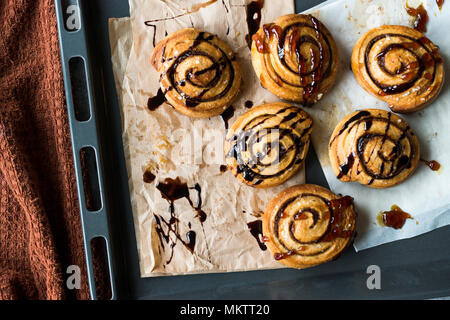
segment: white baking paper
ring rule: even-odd
[[[316,126],[313,135],[313,145],[317,151],[329,185],[334,192],[351,195],[355,198],[359,217],[357,228],[358,234],[354,244],[355,250],[361,250],[397,240],[419,235],[450,223],[450,150],[449,146],[450,136],[450,91],[448,82],[445,83],[440,95],[435,102],[425,110],[409,115],[401,115],[410,125],[420,140],[423,158],[438,161],[443,167],[437,172],[432,171],[422,162],[415,173],[403,183],[395,187],[382,190],[373,189],[354,183],[344,183],[337,180],[330,165],[328,155],[328,143],[333,130],[341,119],[357,109],[378,108],[389,110],[386,103],[375,98],[363,90],[356,81],[350,68],[351,54],[354,45],[360,36],[370,29],[384,24],[412,26],[414,20],[405,10],[406,0],[333,0],[309,11],[326,25],[336,40],[341,57],[341,69],[334,88],[316,105],[309,111],[313,116]],[[440,47],[440,52],[444,60],[446,75],[450,75],[450,42],[447,37],[450,27],[450,4],[444,3],[441,12],[434,0],[423,1],[430,18],[425,35]],[[415,220],[408,219],[403,228],[399,230],[383,227],[377,223],[376,218],[379,212],[389,210],[394,204],[411,214]],[[416,8],[422,1],[409,0],[407,5]]]

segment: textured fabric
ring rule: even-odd
[[[53,0],[0,0],[0,23],[1,27],[0,46],[0,299],[89,299],[75,176],[60,60],[56,19]],[[66,288],[67,268],[71,265],[77,265],[82,269],[80,290],[70,290]]]

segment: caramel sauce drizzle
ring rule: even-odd
[[[285,259],[291,256],[295,255],[295,251],[289,251],[285,253],[275,253],[274,255],[274,259],[278,261]]]
[[[375,85],[380,89],[378,94],[382,96],[401,93],[410,89],[422,76],[431,83],[434,79],[437,65],[443,62],[438,48],[430,49],[429,47],[431,40],[424,36],[418,39],[406,35],[389,33],[380,35],[372,39],[366,47],[365,56],[365,67],[369,76]],[[386,37],[399,37],[408,40],[404,42],[390,44],[383,48],[375,57],[380,69],[389,76],[399,76],[404,82],[393,85],[387,85],[380,82],[373,76],[369,68],[370,62],[370,53],[376,42]],[[391,50],[401,49],[410,51],[416,58],[416,60],[406,65],[402,64],[400,68],[392,72],[388,70],[385,65],[385,57]],[[422,47],[426,52],[420,57],[414,50]],[[424,72],[430,68],[433,68],[432,72]]]
[[[354,204],[354,199],[350,196],[345,196],[340,198],[329,200],[316,195],[309,194],[305,194],[301,196],[312,196],[316,197],[325,203],[329,207],[329,212],[322,218],[329,219],[331,216],[327,232],[318,240],[313,243],[322,242],[329,242],[339,238],[350,238],[354,234],[352,230],[347,230],[341,225],[344,212]],[[301,251],[305,251],[307,247],[305,244],[293,250],[288,250],[286,252],[274,254],[274,259],[278,261],[300,254]],[[277,218],[275,220],[275,237],[279,239],[278,228],[279,219],[283,218],[284,214],[283,213],[286,207],[291,203],[296,200],[296,196],[284,203],[277,214]],[[301,212],[294,215],[294,220],[301,220],[305,218]],[[304,210],[314,212],[310,209],[302,209]],[[281,244],[287,249],[286,245]]]
[[[259,53],[269,53],[270,51],[268,46],[263,38],[258,34],[254,34],[252,37],[252,39],[255,43],[256,48]]]
[[[427,165],[430,169],[434,171],[438,171],[441,167],[441,164],[438,162],[434,160],[429,161],[422,159],[420,159],[421,161]]]
[[[394,229],[401,229],[404,225],[407,219],[413,219],[411,215],[408,213],[404,212],[401,208],[396,205],[393,205],[390,211],[388,211],[380,212],[377,218],[378,222],[383,226],[390,227]]]
[[[406,10],[409,15],[415,18],[414,25],[414,29],[419,31],[423,33],[425,33],[427,30],[426,26],[429,20],[429,17],[427,12],[422,3],[417,8],[413,8],[406,4]]]
[[[335,240],[337,238],[350,238],[354,232],[350,230],[346,230],[340,225],[342,220],[342,215],[345,211],[349,207],[353,206],[354,200],[351,196],[346,196],[339,198],[330,200],[328,203],[332,211],[332,215],[331,224],[328,233],[320,240],[326,242]]]
[[[331,68],[331,62],[328,66],[327,70],[323,70],[324,62],[326,51],[331,49],[323,47],[322,40],[329,45],[328,40],[323,34],[321,29],[322,27],[321,22],[309,14],[310,24],[295,23],[283,29],[279,26],[273,23],[267,24],[263,26],[265,38],[256,33],[253,37],[257,51],[264,54],[270,53],[270,49],[267,42],[275,38],[277,39],[277,47],[279,60],[286,68],[291,69],[287,64],[285,60],[286,50],[284,47],[287,32],[293,30],[290,34],[288,40],[289,51],[293,52],[297,60],[298,68],[290,71],[297,73],[299,78],[299,83],[287,83],[290,85],[302,88],[304,105],[310,105],[314,102],[310,99],[318,93],[321,81],[329,72]],[[315,47],[310,50],[311,57],[310,58],[311,67],[308,71],[307,64],[307,59],[302,54],[300,49],[302,44],[308,42],[313,43]],[[310,28],[314,30],[316,37],[302,35],[299,29],[303,27]],[[286,81],[275,73],[274,81],[280,86]],[[331,52],[327,53],[330,57]]]

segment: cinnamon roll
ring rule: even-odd
[[[332,36],[325,26],[317,19],[311,15],[291,14],[280,17],[273,23],[264,25],[253,37],[252,50],[252,61],[254,69],[263,87],[283,99],[300,103],[304,105],[312,105],[322,98],[325,93],[333,86],[337,74],[339,63],[339,57],[336,44]]]
[[[370,30],[357,41],[352,54],[352,69],[358,82],[364,90],[376,97],[388,103],[392,111],[399,113],[410,113],[425,108],[437,97],[442,87],[444,78],[444,70],[443,61],[439,53],[439,48],[420,32],[411,28],[403,26],[382,26]]]
[[[263,188],[275,186],[281,184],[297,173],[303,164],[310,145],[310,137],[313,123],[311,118],[308,114],[297,107],[289,104],[280,102],[261,105],[252,109],[238,118],[232,126],[227,135],[224,148],[228,167],[236,177],[246,184],[254,187]]]
[[[337,178],[344,182],[355,181],[373,188],[387,188],[401,183],[413,173],[420,161],[420,148],[418,140],[406,121],[394,114],[384,110],[370,109],[355,112],[347,116],[338,124],[333,133],[329,147],[329,154],[332,166]]]
[[[204,118],[219,115],[229,106],[238,93],[241,83],[241,69],[232,49],[215,35],[192,28],[180,30],[169,35],[156,45],[151,58],[151,63],[160,75],[160,82],[161,88],[169,104],[185,115],[198,118]]]
[[[263,217],[263,233],[265,242],[275,259],[287,266],[300,269],[315,266],[337,258],[347,246],[351,244],[354,239],[357,215],[354,208],[353,197],[339,197],[327,189],[314,185],[300,185],[286,189],[276,196],[268,205]]]

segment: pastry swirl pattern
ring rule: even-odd
[[[241,181],[250,186],[262,188],[279,185],[294,175],[302,166],[310,145],[310,136],[313,124],[308,114],[297,107],[286,103],[274,103],[257,106],[237,119],[228,133],[225,144],[225,149],[227,164],[232,171]]]
[[[160,75],[160,82],[161,88],[169,104],[182,113],[191,117],[204,118],[219,115],[229,106],[238,93],[241,83],[241,70],[235,54],[230,47],[216,36],[196,29],[190,28],[180,30],[171,34],[156,45],[151,58],[151,62]]]
[[[262,86],[281,98],[291,101],[299,102],[304,105],[311,105],[318,101],[331,87],[334,83],[339,65],[339,58],[335,42],[330,33],[320,21],[311,15],[294,14],[280,17],[273,23],[264,25],[253,37],[252,54],[252,60],[255,71],[261,82]]]
[[[320,264],[334,259],[352,242],[356,223],[356,215],[351,197],[344,197],[340,198],[325,188],[314,185],[301,185],[286,189],[270,202],[263,218],[263,228],[264,238],[275,259],[288,266],[295,268],[305,268]]]
[[[371,30],[358,40],[352,54],[352,69],[359,84],[367,91],[378,98],[387,102],[392,110],[399,113],[408,113],[422,109],[430,104],[439,93],[443,84],[444,74],[443,61],[439,53],[439,49],[426,37],[418,31],[404,26],[383,26]]]
[[[417,138],[407,123],[402,119],[391,112],[375,109],[357,111],[349,115],[340,122],[334,131],[330,142],[329,153],[331,163],[337,178],[344,182],[355,181],[374,188],[386,188],[399,184],[413,173],[420,159],[420,146]]]

